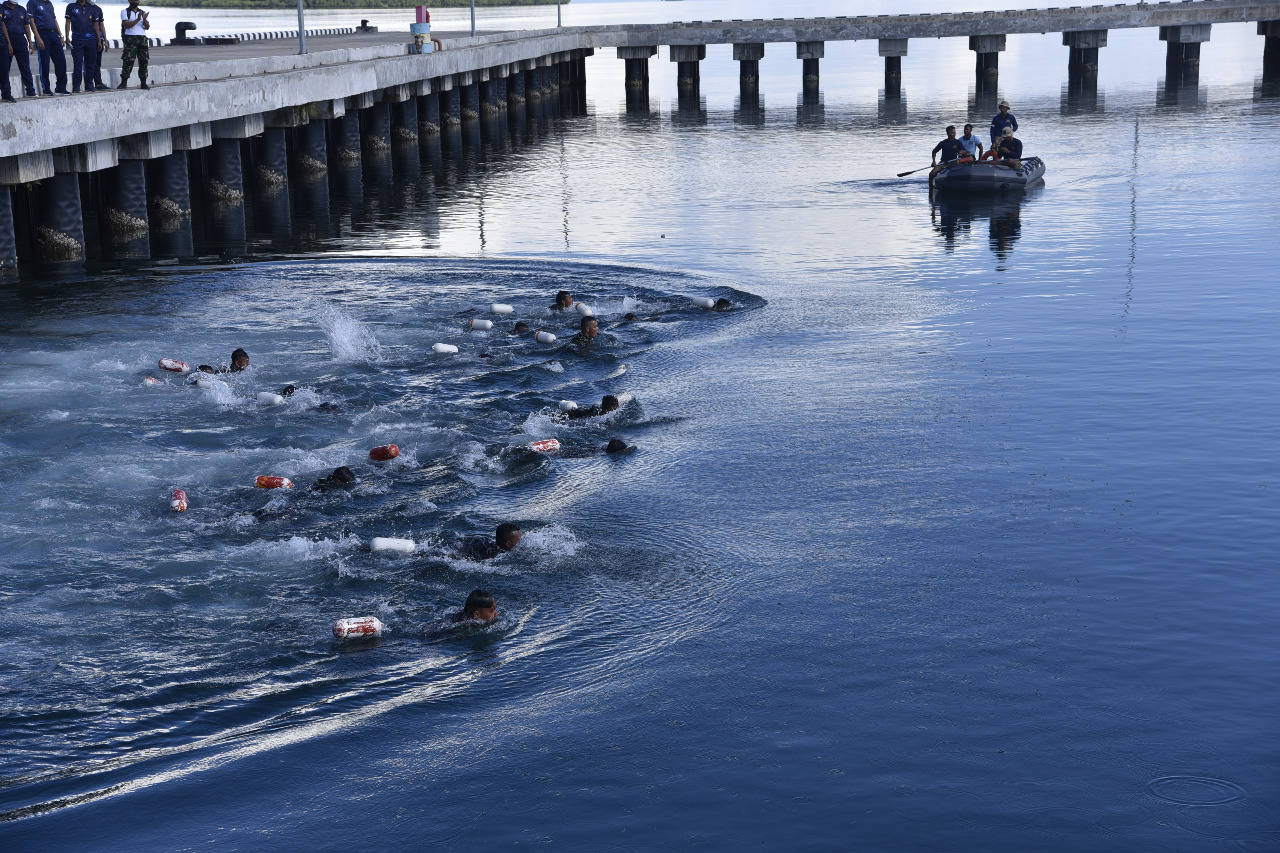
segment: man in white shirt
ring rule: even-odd
[[[964,134],[958,139],[961,144],[975,160],[979,159],[983,152],[983,145],[980,139],[972,134],[973,126],[967,123],[964,127]]]
[[[125,89],[135,61],[137,61],[141,89],[148,90],[147,77],[149,58],[149,46],[145,31],[149,28],[148,13],[139,8],[139,0],[129,0],[129,5],[121,13],[124,46],[122,57],[121,82],[117,88]]]

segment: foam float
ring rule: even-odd
[[[285,398],[278,394],[270,392],[259,392],[257,395],[257,401],[265,405],[281,405],[285,403]]]
[[[434,352],[441,354],[455,354],[459,351],[457,346],[443,343],[435,343],[432,348]]]
[[[593,311],[590,306],[581,302],[575,303],[575,308],[578,313],[583,316],[593,316]]]
[[[537,342],[547,344],[553,343],[558,339],[553,333],[542,331],[537,331],[534,337]]]
[[[715,305],[715,300],[708,297],[693,297],[691,300],[693,304],[701,308],[712,309]]]
[[[406,553],[410,553],[414,551],[416,547],[415,542],[410,539],[387,537],[372,537],[370,544],[371,551],[396,551]]]
[[[377,617],[370,616],[368,617],[355,617],[338,619],[333,624],[332,628],[333,636],[337,639],[369,639],[381,637],[387,628]]]
[[[561,400],[558,404],[559,409],[566,412],[578,409],[578,404],[575,402],[567,400]]]
[[[400,452],[398,446],[393,443],[372,448],[369,452],[370,459],[377,461],[388,461],[397,457]]]
[[[183,489],[175,489],[171,495],[170,508],[175,513],[181,513],[186,511],[188,507],[187,495]]]
[[[469,328],[472,330],[483,330],[487,331],[493,329],[493,321],[482,319],[472,319],[469,324]]]
[[[491,303],[489,307],[490,312],[496,314],[510,314],[514,312],[514,308],[512,305],[500,303]]]
[[[191,369],[187,363],[178,360],[167,358],[161,358],[158,362],[159,367],[167,371],[183,374],[189,373]]]
[[[286,477],[261,475],[256,478],[255,487],[265,489],[273,489],[282,488],[291,489],[295,486],[290,479]]]
[[[159,380],[154,377],[148,376],[143,379],[142,385],[147,386],[152,386],[161,384]]]

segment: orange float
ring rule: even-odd
[[[170,507],[174,513],[182,513],[186,511],[188,507],[188,502],[187,495],[183,489],[175,489],[171,495]]]
[[[294,483],[286,477],[260,475],[256,478],[255,485],[256,488],[269,489],[286,488],[290,489],[294,487]]]
[[[397,445],[393,444],[388,444],[372,448],[369,452],[370,459],[377,461],[388,461],[399,456],[400,451]]]
[[[551,438],[535,441],[529,444],[530,448],[536,451],[546,453],[554,452],[560,448],[560,442],[556,439]]]

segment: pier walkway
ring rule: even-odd
[[[260,183],[288,184],[291,163],[295,174],[322,174],[332,161],[350,163],[389,150],[392,144],[582,87],[586,56],[610,47],[624,63],[628,102],[648,102],[648,62],[663,44],[678,67],[677,84],[682,103],[698,96],[699,68],[708,44],[732,44],[745,99],[758,89],[758,64],[768,44],[793,44],[805,91],[816,91],[827,41],[876,40],[885,64],[885,96],[896,97],[911,38],[965,38],[974,54],[977,89],[996,90],[999,57],[1010,34],[1062,32],[1072,85],[1096,83],[1100,53],[1111,29],[1150,28],[1167,44],[1165,74],[1175,81],[1193,81],[1198,72],[1201,43],[1209,40],[1214,23],[1255,23],[1265,39],[1262,60],[1263,79],[1280,77],[1280,1],[1190,0],[1183,2],[1102,5],[995,12],[916,14],[804,19],[744,20],[566,28],[479,34],[436,33],[445,49],[425,54],[414,52],[408,33],[363,33],[308,37],[308,54],[298,56],[296,39],[256,40],[229,45],[169,46],[152,49],[150,92],[112,91],[68,97],[29,98],[0,106],[0,255],[0,267],[15,267],[20,255],[44,263],[84,258],[83,191],[94,191],[106,201],[96,224],[106,245],[136,244],[158,219],[169,229],[190,216],[193,171],[213,201],[234,205],[244,198],[246,160]],[[118,52],[107,54],[112,83],[118,80]]]

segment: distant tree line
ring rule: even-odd
[[[469,7],[471,0],[436,0],[426,3],[419,3],[414,0],[304,0],[305,7],[312,9],[361,9],[384,8],[412,8],[418,5],[425,5],[429,8]],[[142,0],[143,6],[160,7],[236,9],[296,9],[296,0]],[[475,5],[487,7],[505,6],[554,5],[557,0],[475,0]],[[563,4],[570,0],[561,0]]]

